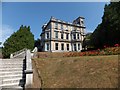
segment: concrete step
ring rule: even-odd
[[[19,83],[21,82],[16,82],[16,83],[4,84],[0,85],[0,87],[5,88],[10,88],[19,87],[23,86],[24,82]]]
[[[24,62],[22,61],[2,61],[0,64],[0,65],[5,64],[22,64]]]
[[[23,61],[13,61],[9,60],[11,61],[1,61],[0,65],[1,63],[1,65],[4,64],[16,64],[23,63]]]
[[[13,86],[15,85],[11,86],[4,86],[3,85],[2,90],[23,90],[23,87],[19,86]]]
[[[0,68],[0,72],[9,71],[23,71],[23,68],[11,68],[13,69],[9,68]]]
[[[0,59],[1,60],[23,60],[25,58],[13,58],[11,59]]]
[[[14,67],[18,68],[22,68],[25,67],[21,64],[16,65],[14,64],[7,64],[5,65],[1,65],[0,68],[16,68]]]
[[[25,63],[4,63],[0,64],[0,66],[11,65],[23,65]]]
[[[23,74],[23,71],[7,71],[3,72],[0,72],[0,76],[5,75],[14,75],[19,74]]]
[[[0,76],[1,79],[2,77],[2,80],[5,79],[18,78],[22,78],[24,76],[21,74],[17,74],[15,75],[4,75]]]
[[[2,84],[7,84],[18,83],[23,82],[23,80],[20,76],[20,78],[17,78],[5,79],[2,80]]]

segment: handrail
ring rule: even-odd
[[[28,49],[24,48],[20,50],[11,54],[15,55],[27,50]]]
[[[31,87],[33,80],[33,71],[32,67],[31,54],[30,50],[26,50],[26,68],[25,72],[26,76],[26,81],[25,88],[31,88]]]
[[[20,50],[11,54],[10,57],[11,58],[16,57],[14,56],[18,55],[23,52],[27,50],[27,48],[24,48]]]
[[[14,58],[21,55],[21,54],[25,54],[21,57],[25,58],[26,62],[25,60],[26,64],[26,66],[24,67],[26,67],[24,71],[25,75],[26,75],[26,79],[25,88],[27,88],[31,87],[33,80],[32,82],[33,76],[32,64],[31,57],[31,53],[29,49],[23,48],[25,49],[23,49],[11,54],[10,58]],[[23,57],[24,56],[26,57]]]

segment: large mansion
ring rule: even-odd
[[[40,36],[41,36],[41,41],[42,51],[55,52],[63,52],[76,51],[80,52],[82,49],[82,43],[85,36],[85,32],[84,19],[83,17],[79,17],[71,23],[60,20],[53,17],[52,16],[48,23],[43,25],[42,28],[42,32]]]

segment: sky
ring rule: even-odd
[[[51,16],[55,17],[55,18],[69,22],[71,22],[77,18],[77,17],[81,16],[85,18],[86,33],[89,32],[93,32],[97,26],[97,25],[101,23],[104,10],[104,7],[107,2],[2,2],[2,29],[0,32],[2,32],[2,39],[0,39],[0,41],[4,42],[12,33],[17,31],[20,27],[22,25],[30,26],[31,27],[31,31],[34,35],[34,37],[35,39],[40,38],[40,34],[42,30],[41,28],[43,24],[48,22],[49,21]],[[1,33],[0,35],[1,37]]]

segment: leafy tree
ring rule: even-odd
[[[41,45],[41,41],[42,40],[39,39],[35,40],[34,48],[35,47],[37,47],[39,52],[42,50]]]
[[[11,53],[18,51],[24,48],[33,49],[34,45],[34,36],[31,32],[30,30],[30,26],[26,27],[28,26],[25,26],[21,25],[21,26],[17,32],[15,32],[5,41],[3,45],[4,45],[3,50],[3,55],[6,59],[7,58],[9,57]]]
[[[91,48],[92,46],[90,41],[92,33],[87,33],[85,39],[83,41],[83,48]]]
[[[102,18],[102,23],[98,25],[98,26],[93,33],[91,37],[91,41],[93,45],[97,48],[103,48],[104,45],[112,46],[117,43],[118,44],[120,44],[120,34],[119,36],[120,32],[120,2],[111,2],[108,6],[106,3],[104,10],[104,14]]]

